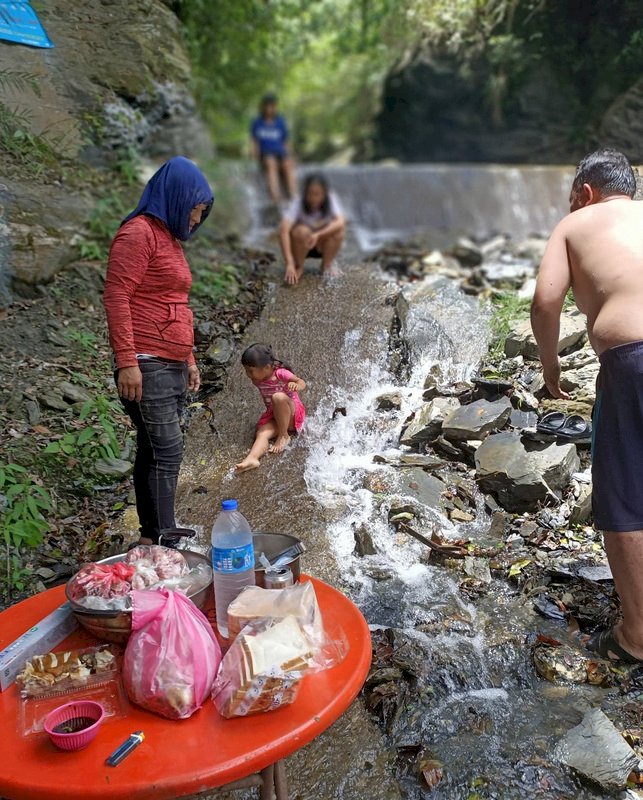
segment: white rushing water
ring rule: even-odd
[[[438,368],[444,382],[466,379],[476,367],[487,348],[487,321],[477,302],[465,297],[456,286],[441,279],[428,279],[420,284],[410,285],[404,293],[409,299],[403,334],[411,350],[413,365],[408,381],[400,385],[389,369],[388,332],[383,331],[376,342],[361,343],[359,330],[348,331],[345,338],[344,358],[354,379],[351,387],[330,390],[307,423],[309,451],[305,474],[308,489],[318,502],[334,512],[335,520],[327,527],[327,536],[344,577],[355,587],[358,600],[370,592],[374,580],[368,575],[374,564],[394,571],[405,584],[404,603],[410,609],[445,602],[445,596],[464,610],[465,605],[457,593],[457,586],[446,573],[422,562],[427,548],[404,535],[393,533],[388,522],[389,502],[363,486],[365,477],[376,487],[379,475],[383,479],[396,475],[393,468],[372,462],[375,455],[399,455],[398,439],[405,419],[421,404],[424,381],[428,373]],[[354,531],[365,525],[372,537],[378,554],[364,559],[354,557]],[[379,412],[375,410],[377,396],[390,391],[401,393],[402,406],[399,412]],[[457,536],[458,529],[440,512],[427,509],[442,534]],[[345,415],[332,412],[338,407],[347,410]],[[467,606],[467,617],[474,612]],[[358,354],[368,352],[366,359]],[[397,497],[404,503],[403,493]]]

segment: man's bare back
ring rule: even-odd
[[[624,153],[604,148],[589,154],[579,162],[570,195],[570,214],[557,227],[549,240],[539,273],[532,306],[532,327],[538,345],[546,386],[554,398],[569,398],[561,387],[561,368],[558,353],[561,311],[567,291],[572,285],[578,306],[586,315],[591,343],[601,359],[592,424],[592,504],[594,528],[604,531],[605,550],[621,603],[622,621],[613,627],[594,632],[585,645],[598,656],[622,663],[643,664],[643,488],[640,481],[640,466],[643,461],[643,204],[632,200],[636,191],[636,177]]]
[[[590,342],[599,355],[608,348],[629,342],[643,340],[643,203],[636,202],[623,194],[601,196],[585,184],[584,189],[589,195],[589,203],[578,206],[572,193],[571,202],[572,212],[560,222],[550,237],[540,268],[532,308],[532,326],[538,344],[546,385],[555,397],[568,397],[559,384],[558,340],[561,310],[568,290],[572,287],[578,307],[586,316]]]
[[[592,346],[598,354],[611,347],[633,341],[643,340],[643,204],[623,197],[616,197],[578,210],[566,217],[559,225],[561,237],[565,243],[573,291],[578,307],[587,317],[588,332]]]

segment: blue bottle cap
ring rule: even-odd
[[[238,509],[238,503],[236,499],[230,499],[226,500],[223,500],[221,505],[224,511],[234,511]]]

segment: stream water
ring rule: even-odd
[[[430,562],[425,546],[390,528],[387,515],[393,502],[420,504],[425,525],[435,526],[443,536],[485,541],[490,521],[479,496],[476,521],[456,526],[436,509],[435,488],[425,474],[373,462],[374,456],[399,456],[399,435],[404,419],[420,403],[426,374],[437,368],[445,381],[468,378],[487,349],[488,313],[447,279],[432,278],[406,288],[402,331],[410,367],[402,376],[391,369],[393,349],[400,343],[390,336],[399,286],[372,266],[353,258],[351,268],[336,285],[321,284],[316,276],[307,274],[295,290],[280,286],[278,271],[263,314],[248,333],[247,341],[267,341],[310,384],[304,399],[310,414],[304,434],[284,457],[266,456],[260,469],[237,477],[230,470],[249,445],[261,404],[239,365],[231,367],[224,390],[214,398],[212,416],[204,414],[191,425],[178,504],[182,523],[201,524],[204,546],[221,497],[234,496],[256,530],[282,530],[300,536],[306,543],[305,570],[342,587],[362,609],[376,637],[386,628],[407,660],[409,680],[400,681],[399,702],[383,733],[359,701],[330,731],[288,761],[291,796],[300,800],[426,798],[416,765],[418,750],[428,752],[445,765],[444,778],[430,796],[447,800],[605,797],[580,783],[553,760],[555,741],[581,718],[588,705],[600,703],[602,689],[554,686],[536,678],[524,637],[532,630],[547,630],[527,600],[503,582],[495,581],[486,596],[472,603],[459,590],[460,575]],[[498,180],[499,168],[468,168],[477,210],[475,226],[468,200],[461,214],[471,234],[490,234],[507,226],[514,235],[525,235],[551,224],[563,213],[568,170],[550,171],[546,177],[510,169]],[[369,195],[376,204],[387,183],[405,187],[412,172],[392,169],[354,168],[332,177],[348,207],[357,208],[355,186],[363,192],[375,170]],[[511,211],[498,218],[491,203],[483,208],[481,192],[498,198],[512,181],[525,187],[532,180],[534,199],[510,192]],[[378,221],[395,237],[417,234],[415,223],[404,226],[390,197]],[[453,183],[443,169],[439,190],[453,197],[466,182],[463,168],[453,168]],[[376,233],[362,214],[353,224],[353,242],[373,244]],[[368,529],[377,553],[360,558],[354,554],[356,530]],[[387,391],[399,392],[403,401],[400,410],[376,412],[376,397]],[[256,224],[251,237],[256,244],[265,234],[265,216],[255,192],[250,205]],[[435,205],[436,196],[415,186],[407,198],[408,209]],[[531,213],[541,202],[547,213]],[[459,216],[455,200],[450,216]],[[444,473],[446,483],[459,477]]]

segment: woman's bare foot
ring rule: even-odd
[[[338,278],[343,275],[342,270],[333,262],[327,267],[322,267],[322,276],[329,279]]]
[[[271,445],[270,452],[273,454],[277,454],[282,452],[290,445],[291,437],[287,434],[277,438],[272,446]]]
[[[235,470],[238,474],[252,469],[260,467],[260,461],[256,458],[252,458],[248,456],[243,461],[235,465]]]

